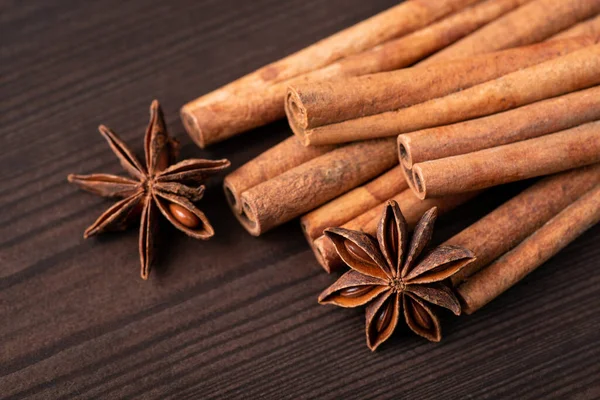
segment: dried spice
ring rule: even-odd
[[[407,223],[396,201],[388,201],[377,229],[377,240],[366,233],[340,228],[329,228],[324,232],[333,242],[339,255],[351,269],[320,295],[318,300],[322,304],[333,304],[343,307],[356,307],[370,303],[366,309],[366,334],[368,347],[373,351],[393,334],[402,311],[407,324],[412,331],[432,341],[439,341],[441,337],[440,323],[430,304],[448,309],[458,316],[461,311],[460,303],[446,281],[453,275],[475,260],[473,253],[465,248],[456,246],[440,246],[430,250],[425,250],[432,237],[434,223],[437,216],[437,208],[430,208],[419,221],[409,242]]]
[[[178,151],[178,142],[169,137],[159,103],[155,99],[150,108],[150,120],[145,135],[145,150],[146,166],[142,165],[133,153],[119,137],[107,127],[100,125],[99,130],[117,156],[122,166],[133,179],[107,174],[77,175],[69,175],[68,180],[83,189],[103,197],[122,198],[99,217],[84,233],[85,238],[108,231],[123,230],[141,217],[139,240],[139,248],[141,267],[141,277],[147,280],[153,256],[153,240],[157,226],[159,212],[178,229],[194,238],[206,240],[214,235],[214,231],[207,218],[193,203],[202,199],[205,188],[202,184],[207,178],[230,165],[227,159],[218,160],[190,159],[174,164]]]

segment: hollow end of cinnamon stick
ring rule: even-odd
[[[262,227],[258,220],[256,210],[249,202],[244,199],[242,194],[242,198],[240,199],[241,205],[241,212],[239,213],[234,210],[234,214],[242,226],[253,236],[259,236],[263,231]]]
[[[241,198],[241,194],[235,187],[235,183],[225,179],[223,183],[223,187],[225,195],[226,200],[233,212],[237,215],[242,213]]]
[[[417,165],[412,167],[412,178],[411,180],[414,186],[413,188],[415,194],[419,199],[423,200],[427,197],[427,193],[425,180],[421,169],[419,165]],[[473,190],[478,189],[477,187]]]
[[[297,91],[293,87],[289,87],[285,98],[284,107],[289,125],[294,134],[304,146],[308,146],[309,144],[306,135],[306,131],[308,123],[307,111],[303,104]]]
[[[399,135],[397,139],[398,152],[399,160],[400,164],[403,166],[406,171],[412,169],[413,162],[410,150],[410,139],[401,135]]]
[[[420,200],[424,200],[426,196],[425,183],[423,176],[416,172],[414,168],[413,161],[410,149],[410,137],[406,137],[405,135],[399,135],[397,139],[398,152],[398,156],[404,177],[409,187]]]
[[[245,206],[241,198],[241,193],[231,186],[231,182],[224,181],[224,191],[227,202],[232,211],[232,212],[241,225],[253,236],[259,236],[261,232],[259,226],[248,205]]]
[[[418,190],[416,186],[415,179],[412,169],[412,164],[409,168],[401,163],[400,165],[402,170],[403,175],[407,183],[409,188],[415,195],[415,197]]]

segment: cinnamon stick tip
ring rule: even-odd
[[[308,128],[308,121],[306,108],[302,104],[301,98],[297,91],[293,86],[289,86],[287,89],[284,106],[286,113],[287,117],[294,120],[297,126],[304,129]]]
[[[407,182],[408,186],[411,190],[419,199],[423,200],[423,198],[419,197],[417,185],[415,181],[415,177],[412,169],[408,168],[405,166],[401,164],[402,172],[406,182]]]
[[[421,168],[417,165],[412,168],[412,184],[411,188],[415,194],[420,200],[424,200],[427,194],[425,182],[422,173]]]
[[[318,262],[329,275],[332,271],[328,257],[325,256],[324,251],[327,245],[326,246],[327,241],[331,241],[325,236],[321,236],[314,241],[313,245],[314,253]]]
[[[411,169],[413,164],[410,149],[410,139],[404,135],[399,135],[397,138],[398,156],[400,164],[407,169]]]
[[[309,228],[307,225],[307,221],[306,221],[304,216],[300,218],[300,226],[303,233],[308,243],[312,246],[312,244],[316,238],[312,236],[309,232]]]
[[[197,118],[193,112],[189,107],[189,105],[184,105],[180,111],[180,117],[185,128],[188,134],[192,139],[200,148],[204,149],[208,144],[205,139]]]
[[[241,204],[241,213],[234,212],[234,214],[238,220],[247,231],[253,236],[258,236],[263,233],[263,228],[256,218],[257,213],[254,210],[250,203],[245,199],[243,193],[240,200]]]
[[[470,301],[465,297],[463,296],[463,292],[460,284],[454,291],[460,303],[461,307],[461,314],[471,315],[472,314],[477,310],[477,308],[470,305]]]
[[[309,138],[306,131],[308,126],[308,119],[306,109],[302,104],[300,97],[296,90],[292,87],[288,87],[284,103],[284,107],[289,126],[294,134],[304,146],[309,146],[310,144]]]
[[[234,189],[236,188],[228,181],[227,176],[223,182],[223,189],[225,196],[227,202],[232,210],[236,215],[242,213],[241,200],[239,197],[238,191]]]

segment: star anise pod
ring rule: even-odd
[[[139,248],[141,267],[141,278],[148,279],[153,253],[153,240],[156,230],[159,212],[178,229],[194,238],[206,240],[214,235],[214,231],[207,218],[193,203],[202,199],[205,188],[202,184],[207,178],[230,165],[229,160],[188,159],[175,164],[179,146],[177,141],[169,137],[159,103],[155,99],[150,106],[150,119],[145,135],[145,167],[123,141],[113,131],[102,125],[98,129],[118,158],[123,168],[133,179],[109,174],[69,175],[68,180],[83,189],[103,197],[122,198],[99,217],[84,233],[85,238],[107,231],[122,230],[126,228],[141,216],[139,240]]]
[[[370,303],[366,309],[366,334],[368,347],[373,351],[393,334],[402,311],[406,322],[412,331],[432,341],[441,341],[440,323],[430,304],[444,307],[459,316],[461,309],[460,303],[452,290],[446,283],[448,278],[476,259],[471,251],[457,246],[440,246],[430,250],[425,250],[432,236],[437,211],[435,207],[427,211],[419,221],[409,242],[407,224],[396,201],[388,201],[377,229],[377,240],[368,234],[341,228],[329,228],[324,232],[333,242],[339,255],[351,269],[320,295],[318,300],[322,304],[333,304],[343,307],[356,307]]]

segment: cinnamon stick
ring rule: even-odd
[[[296,138],[292,136],[269,149],[248,162],[226,176],[223,183],[227,201],[235,214],[242,214],[241,198],[241,194],[245,191],[253,187],[301,164],[314,158],[333,150],[336,146],[318,146],[306,147],[301,144]]]
[[[355,140],[361,137],[376,136],[394,136],[407,129],[400,129],[405,122],[402,115],[414,105],[451,94],[460,90],[478,85],[524,68],[530,67],[583,49],[596,43],[597,37],[579,37],[559,40],[474,57],[426,67],[413,68],[333,81],[289,86],[286,101],[286,110],[291,128],[305,145],[309,144],[313,145]],[[420,121],[428,113],[415,120]]]
[[[304,75],[300,79],[286,80],[287,86],[312,85],[320,81],[330,81],[334,79],[344,78],[394,70],[408,66],[434,52],[442,48],[522,4],[532,0],[486,0],[457,12],[431,25],[400,38],[388,41],[371,49],[342,59],[326,67]],[[311,113],[311,122],[305,128],[326,122],[327,121],[318,122],[318,115]],[[343,112],[345,107],[338,107],[338,112]],[[286,107],[294,104],[286,101]],[[286,110],[288,114],[294,110]]]
[[[383,139],[356,143],[339,148],[306,162],[252,188],[242,193],[241,197],[243,213],[237,216],[242,225],[253,235],[257,236],[275,227],[301,215],[350,190],[389,169],[398,163],[393,139]]]
[[[528,237],[520,244],[487,267],[471,277],[468,281],[458,287],[457,291],[462,299],[464,313],[471,314],[479,309],[503,293],[556,254],[588,229],[600,221],[600,184],[596,186],[570,205]]]
[[[413,174],[414,184],[410,186],[419,198],[435,197],[475,190],[543,175],[547,175],[582,166],[600,162],[600,121],[593,121],[573,128],[527,140],[461,155],[413,164]]]
[[[408,188],[408,185],[399,166],[396,166],[373,180],[348,192],[341,196],[304,215],[300,220],[302,229],[308,241],[312,245],[313,240],[324,234],[323,230],[329,227],[335,227],[340,226],[352,219]]]
[[[569,38],[569,37],[586,36],[584,35],[599,36],[600,34],[600,15],[597,15],[574,26],[555,35],[550,38],[551,40]]]
[[[569,128],[588,122],[600,120],[600,85],[592,88],[541,101],[518,108],[489,116],[458,123],[398,135],[398,145],[399,157],[403,167],[408,170],[412,169],[413,164],[472,152],[484,149],[537,137]]]
[[[420,200],[408,189],[401,192],[392,198],[399,204],[410,229],[414,227],[423,213],[433,207],[438,207],[438,215],[448,212],[476,196],[480,192],[465,193],[457,195],[425,200]],[[318,261],[325,270],[329,273],[343,266],[343,263],[336,251],[330,239],[323,235],[315,239],[312,247]],[[342,225],[341,227],[352,230],[360,230],[374,236],[383,210],[387,202],[385,201],[371,209]]]
[[[284,116],[283,101],[286,81],[326,66],[344,57],[364,51],[391,39],[396,38],[421,28],[442,17],[477,1],[478,0],[409,0],[391,8],[280,60],[263,67],[227,85],[184,105],[181,110],[181,117],[188,133],[201,148],[245,131],[275,120]]]
[[[443,244],[461,246],[469,249],[476,254],[477,259],[468,266],[452,277],[452,282],[455,287],[502,255],[510,250],[579,197],[600,183],[600,163],[557,174],[544,178],[509,200],[481,219],[448,240]]]
[[[503,16],[463,39],[449,46],[422,62],[425,65],[453,59],[464,58],[473,55],[539,42],[581,21],[591,17],[600,12],[600,0],[535,0]]]

